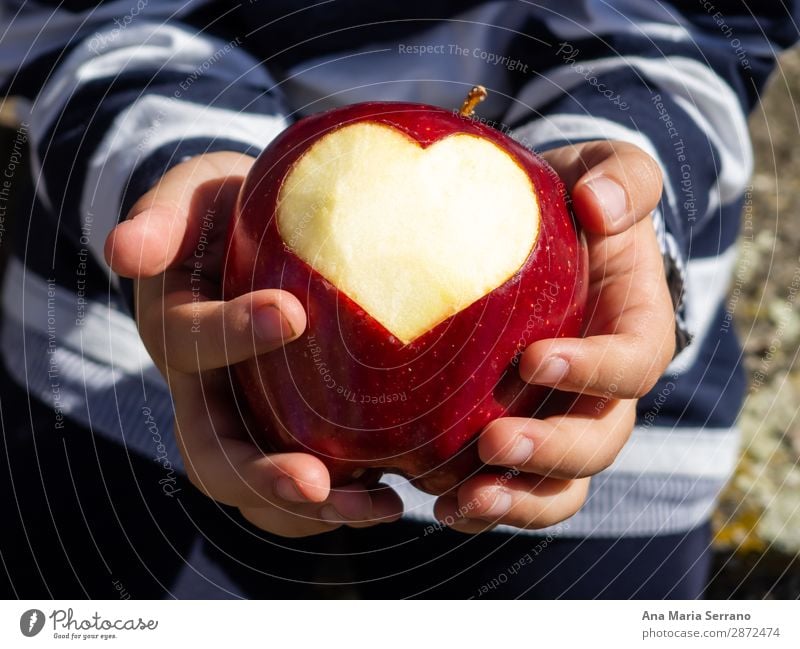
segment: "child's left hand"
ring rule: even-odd
[[[610,467],[634,428],[636,400],[651,390],[673,357],[675,346],[675,324],[673,307],[666,283],[664,267],[650,215],[660,200],[662,185],[661,171],[653,159],[639,148],[626,143],[598,141],[553,150],[543,155],[566,182],[573,200],[573,208],[586,233],[589,253],[589,290],[587,338],[541,340],[527,347],[521,359],[520,374],[526,382],[554,387],[577,395],[569,414],[542,419],[506,418],[495,420],[481,433],[478,449],[484,463],[520,470],[501,483],[496,473],[485,473],[465,481],[455,494],[439,497],[435,510],[439,520],[454,520],[453,529],[474,534],[502,523],[526,529],[551,526],[574,515],[587,498],[590,476]]]

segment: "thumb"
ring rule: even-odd
[[[642,149],[630,143],[615,141],[595,141],[557,149],[544,154],[545,159],[552,164],[568,185],[572,199],[574,212],[587,232],[609,236],[623,232],[648,215],[656,208],[661,197],[663,182],[661,169],[656,161]]]
[[[104,255],[110,268],[121,276],[140,279],[157,275],[181,263],[192,253],[200,236],[204,218],[214,218],[216,225],[222,225],[219,220],[227,220],[234,204],[243,179],[253,162],[251,157],[233,152],[217,152],[197,156],[172,168],[145,194],[135,204],[124,221],[117,225],[109,234],[105,242]]]

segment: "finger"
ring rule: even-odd
[[[365,522],[371,514],[372,508],[370,496],[365,488],[358,484],[354,484],[332,489],[326,502],[319,510],[320,518],[326,522],[335,525],[345,524],[351,522]]]
[[[233,207],[243,180],[253,161],[253,157],[229,152],[221,152],[198,156],[174,167],[148,192],[137,201],[124,221],[115,227],[106,239],[104,251],[107,263],[119,275],[132,278],[151,277],[187,259],[195,248],[205,221],[206,230],[216,228],[215,237],[224,234],[224,224]]]
[[[290,505],[284,508],[273,504],[263,507],[244,507],[239,510],[247,520],[261,529],[286,537],[300,537],[314,535],[332,531],[344,525],[356,528],[363,528],[397,520],[402,514],[402,502],[396,492],[386,485],[380,484],[368,491],[362,485],[354,484],[332,490],[329,498],[321,505]]]
[[[306,454],[294,453],[265,454],[251,444],[240,440],[225,439],[215,448],[210,446],[203,448],[196,444],[189,444],[184,456],[187,463],[187,473],[191,482],[202,492],[213,499],[228,505],[259,507],[308,503],[324,501],[327,494],[329,481],[325,467],[317,458]]]
[[[571,479],[591,476],[610,467],[627,441],[633,429],[636,413],[634,400],[604,400],[593,397],[581,397],[569,414],[540,419],[518,418],[512,417],[495,420],[486,427],[479,437],[478,450],[481,460],[487,464],[514,468],[520,471],[561,479]]]
[[[496,477],[489,474],[482,474],[464,483],[458,490],[458,503],[466,518],[494,525],[502,524],[524,529],[538,529],[554,525],[569,518],[579,511],[586,499],[590,479],[563,480],[524,474],[512,478],[498,486]],[[465,530],[463,525],[458,529]]]
[[[402,515],[403,509],[402,500],[396,492],[387,485],[378,483],[374,488],[367,490],[359,485],[351,485],[344,487],[332,489],[326,505],[321,508],[321,515],[327,522],[344,524],[357,528],[370,527],[381,523],[395,521]]]
[[[359,483],[331,489],[329,471],[318,458],[304,453],[265,454],[251,442],[242,438],[238,429],[230,429],[230,403],[219,396],[222,392],[220,384],[226,379],[223,372],[201,375],[170,375],[170,385],[175,405],[176,421],[176,435],[190,481],[201,491],[215,500],[247,510],[264,509],[262,513],[248,511],[248,520],[269,531],[289,535],[290,519],[306,518],[314,522],[303,522],[298,533],[316,533],[321,529],[333,529],[342,524],[356,524],[362,526],[395,520],[402,514],[402,501],[390,487],[380,484],[369,491]],[[264,522],[272,518],[277,519],[273,526],[267,527]]]
[[[321,534],[337,529],[341,524],[327,522],[320,517],[318,512],[319,508],[312,509],[301,506],[296,506],[292,509],[280,509],[273,506],[266,507],[241,507],[240,512],[245,519],[259,529],[287,538],[298,538]]]
[[[480,519],[467,518],[459,506],[458,498],[454,496],[443,496],[438,498],[434,505],[434,515],[440,524],[453,530],[469,534],[476,534],[487,531],[496,526],[494,524]]]
[[[175,412],[175,434],[190,481],[201,491],[215,500],[234,506],[260,507],[278,503],[321,503],[328,498],[330,491],[330,478],[327,468],[318,458],[304,453],[288,453],[266,454],[250,441],[241,437],[239,429],[232,429],[231,404],[219,396],[220,388],[211,384],[213,380],[228,380],[221,375],[216,379],[194,375],[168,374],[168,381],[173,397]]]
[[[651,156],[635,145],[618,141],[594,141],[573,146],[563,147],[543,154],[544,158],[552,165],[566,183],[571,195],[574,212],[586,230],[597,234],[610,235],[622,232],[652,212],[656,207],[661,197],[663,182],[662,173],[658,164]]]
[[[665,279],[662,259],[649,218],[639,223],[626,233],[608,239],[608,253],[596,252],[595,256],[603,257],[603,268],[593,271],[602,277],[602,285],[587,308],[592,317],[586,338],[562,338],[537,341],[525,349],[520,360],[520,376],[527,382],[554,387],[566,391],[603,395],[608,393],[619,398],[637,398],[645,395],[652,389],[673,357],[675,346],[674,310]],[[622,246],[611,240],[621,238],[630,240]]]
[[[191,290],[171,291],[162,303],[163,308],[140,314],[139,323],[141,335],[152,354],[161,356],[169,366],[183,372],[198,372],[231,365],[272,350],[297,338],[306,328],[306,315],[302,304],[290,293],[275,289],[265,289],[246,294],[229,301],[208,300],[204,301],[194,299]],[[143,294],[151,292],[149,287],[142,287]]]
[[[355,520],[351,520],[348,524],[352,527],[358,528],[373,526],[377,524],[393,522],[401,518],[403,513],[403,502],[400,496],[390,487],[382,482],[369,489],[369,494],[371,502],[371,511],[369,517],[361,521]]]

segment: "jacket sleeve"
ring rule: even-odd
[[[44,3],[24,3],[16,9],[6,2],[1,20],[10,39],[2,39],[0,72],[6,93],[21,98],[19,119],[29,133],[33,178],[41,226],[59,233],[59,241],[87,247],[99,267],[104,269],[103,246],[106,235],[141,194],[172,166],[195,154],[226,149],[255,154],[287,125],[282,97],[265,67],[244,51],[238,38],[227,40],[183,22],[180,9],[188,3],[107,3],[87,10],[50,8]]]
[[[563,36],[554,46],[550,66],[538,77],[522,86],[505,120],[523,143],[540,150],[596,139],[622,140],[638,145],[656,159],[662,169],[665,183],[662,199],[653,216],[676,312],[678,351],[684,349],[692,338],[701,337],[725,292],[735,254],[734,248],[743,204],[746,200],[753,161],[747,118],[776,63],[777,55],[797,40],[797,6],[790,2],[787,9],[770,2],[754,15],[740,2],[673,2],[669,11],[652,8],[650,20],[629,21],[609,7],[589,9],[583,26],[551,17],[544,18],[552,32]],[[686,351],[673,369],[684,367],[691,361],[692,351]]]

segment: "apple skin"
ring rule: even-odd
[[[501,132],[451,111],[421,104],[370,102],[339,108],[300,120],[278,136],[256,160],[244,183],[228,233],[223,292],[226,300],[262,288],[279,288],[294,294],[307,308],[308,328],[298,339],[277,350],[240,363],[233,368],[237,393],[244,396],[256,427],[252,435],[271,450],[309,452],[321,458],[330,469],[333,485],[376,479],[384,471],[401,474],[429,493],[443,494],[481,468],[475,439],[488,422],[503,416],[531,416],[538,413],[550,390],[525,384],[518,376],[518,355],[528,345],[540,339],[580,336],[587,294],[587,249],[565,202],[563,188],[555,172],[542,159]],[[366,120],[398,129],[424,147],[452,134],[464,133],[486,138],[507,152],[526,171],[533,184],[540,209],[539,236],[528,258],[516,273],[496,289],[405,345],[293,252],[280,236],[275,215],[280,186],[297,159],[317,140],[338,127]]]

